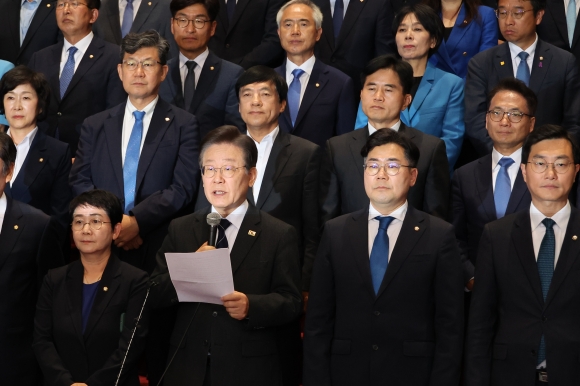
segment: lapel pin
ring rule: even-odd
[[[39,161],[41,163],[45,160],[42,158],[40,158]]]
[[[463,56],[466,56],[467,54],[467,52],[463,52]]]
[[[148,2],[148,5],[151,6],[153,4],[150,2]]]
[[[360,0],[361,4],[364,0]]]
[[[415,231],[419,231],[420,228],[417,226],[415,227],[414,228]]]
[[[104,286],[106,287],[103,287],[103,291],[106,292],[108,291],[108,287]]]
[[[539,68],[540,68],[544,67],[542,66],[542,62],[539,62]]]
[[[572,238],[572,240],[576,241],[578,238],[575,234]]]
[[[321,84],[317,83],[314,85],[318,88],[320,85]]]
[[[18,225],[14,225],[14,230],[18,230],[19,228],[19,226]]]
[[[214,70],[214,66],[210,66],[210,70],[213,71]]]
[[[541,55],[539,58],[540,62],[541,61],[544,59]]]
[[[249,230],[248,233],[248,235],[253,236],[257,235],[256,234],[256,232],[252,230]]]
[[[504,60],[503,62],[502,60],[500,63],[501,66],[504,66],[505,64]]]
[[[465,21],[464,19],[463,24],[467,24],[468,23],[466,19]]]
[[[168,121],[166,122],[170,121],[170,118],[166,117],[165,120],[166,121]]]
[[[89,55],[89,57],[91,60],[94,56],[95,55]]]
[[[51,4],[47,4],[47,8],[50,8],[51,6]]]

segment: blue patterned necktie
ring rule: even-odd
[[[500,169],[497,175],[494,193],[494,200],[496,209],[496,213],[497,219],[504,218],[507,207],[511,193],[511,181],[508,173],[508,169],[514,162],[513,158],[507,157],[502,157],[499,162]]]
[[[521,59],[517,69],[516,76],[516,78],[520,80],[526,84],[528,86],[529,86],[530,74],[530,70],[527,61],[527,59],[529,56],[528,52],[522,51],[517,56]]]
[[[130,210],[134,207],[135,196],[136,192],[136,181],[138,165],[139,161],[141,144],[143,132],[143,119],[146,112],[140,111],[134,111],[133,114],[135,118],[135,122],[130,137],[125,156],[123,171],[125,206],[125,214],[128,214]]]
[[[78,50],[76,47],[72,46],[68,49],[69,56],[61,74],[60,81],[60,98],[62,99],[71,81],[74,74],[75,62],[74,55]]]
[[[344,4],[343,0],[336,0],[335,3],[334,11],[333,16],[333,29],[335,40],[338,36],[340,31],[344,16]]]
[[[574,0],[569,0],[569,2],[566,14],[567,29],[568,33],[569,42],[570,48],[572,45],[577,16],[576,13],[576,1]]]
[[[545,218],[542,222],[546,228],[546,231],[541,243],[538,255],[537,263],[540,279],[543,297],[544,301],[546,301],[547,296],[554,271],[555,247],[555,237],[553,227],[556,223],[551,219]],[[546,358],[546,348],[544,336],[542,335],[538,353],[537,364],[541,364]]]
[[[124,37],[130,32],[133,22],[134,9],[133,6],[133,0],[127,0],[127,4],[125,9],[124,11],[122,23],[121,28],[121,33],[122,37]]]
[[[299,78],[304,74],[304,70],[297,68],[292,71],[292,74],[294,77],[289,87],[288,92],[288,105],[292,123],[292,126],[294,126],[297,116],[299,108],[300,103],[301,85]]]
[[[218,233],[219,239],[217,243],[216,242],[216,247],[217,249],[222,248],[229,248],[228,242],[227,238],[225,234],[225,230],[231,225],[230,221],[224,218],[223,217],[220,221],[219,228],[219,235]]]
[[[390,216],[384,217],[378,216],[374,218],[379,221],[379,229],[375,238],[371,252],[370,259],[370,267],[373,286],[376,295],[378,292],[386,272],[388,264],[389,250],[389,240],[387,232],[388,227],[395,218]]]

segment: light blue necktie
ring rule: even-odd
[[[122,37],[125,37],[130,31],[132,26],[133,20],[134,11],[133,6],[133,0],[127,0],[127,4],[125,9],[124,11],[121,29],[122,35]]]
[[[390,216],[384,217],[378,216],[374,218],[379,221],[379,229],[375,238],[371,252],[370,259],[370,268],[373,286],[376,295],[378,292],[386,272],[388,264],[389,250],[389,237],[388,239],[387,229],[390,224],[395,218]]]
[[[576,22],[577,15],[576,14],[576,1],[574,0],[569,0],[566,16],[567,28],[570,48],[572,45],[573,39]]]
[[[290,116],[291,116],[292,126],[294,126],[297,116],[300,104],[301,84],[299,79],[304,72],[305,71],[301,69],[297,68],[292,71],[292,74],[294,77],[289,87],[288,92],[288,101]]]
[[[340,31],[344,16],[344,4],[343,0],[336,0],[335,3],[333,17],[333,30],[335,38],[335,40],[338,36]]]
[[[529,55],[527,52],[523,51],[518,54],[518,56],[521,60],[519,65],[517,69],[516,78],[520,80],[526,84],[528,87],[529,85],[530,73],[529,65],[528,67],[527,59]]]
[[[513,158],[507,157],[502,157],[499,162],[500,169],[497,175],[494,193],[494,199],[497,219],[504,218],[507,207],[511,193],[511,181],[508,173],[508,169],[514,162]]]
[[[553,227],[556,223],[551,219],[545,218],[542,222],[546,228],[546,232],[541,243],[538,255],[537,264],[540,278],[543,297],[544,301],[546,300],[552,278],[554,271],[555,247],[555,237]],[[537,364],[541,364],[546,358],[546,348],[544,336],[542,335],[538,353]]]
[[[128,214],[130,210],[134,207],[137,171],[138,167],[141,143],[143,132],[143,119],[146,112],[140,111],[134,111],[133,114],[135,118],[135,122],[130,137],[125,156],[123,171],[125,206],[125,214]]]
[[[75,60],[74,55],[78,49],[72,45],[68,50],[69,54],[67,61],[65,65],[61,74],[60,81],[60,98],[62,99],[71,81],[74,74]]]

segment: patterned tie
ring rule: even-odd
[[[65,65],[61,74],[60,81],[60,98],[62,99],[71,81],[74,74],[75,60],[74,55],[78,50],[76,47],[72,46],[68,49],[69,55],[67,61]]]
[[[344,5],[343,0],[336,0],[335,3],[334,11],[333,16],[333,27],[335,39],[338,37],[340,31],[344,16]]]
[[[305,71],[301,69],[297,68],[292,71],[292,74],[294,77],[289,87],[288,92],[288,105],[292,123],[293,127],[294,126],[297,116],[300,104],[301,84],[299,79],[304,72]]]
[[[556,223],[551,219],[545,218],[542,222],[546,228],[546,232],[541,243],[538,255],[537,263],[541,284],[544,302],[546,300],[553,274],[554,270],[555,248],[555,237],[553,227]],[[542,335],[538,353],[537,364],[541,364],[546,358],[546,348],[544,336]]]
[[[569,0],[569,2],[566,14],[567,29],[568,33],[569,42],[570,48],[572,45],[573,39],[576,22],[577,15],[576,14],[576,1],[574,0]]]
[[[124,11],[122,23],[121,27],[121,31],[122,37],[124,37],[130,32],[133,22],[134,9],[133,6],[133,0],[127,0],[127,4],[126,7]]]
[[[125,205],[125,214],[128,214],[130,210],[134,207],[136,188],[136,182],[137,172],[140,154],[140,150],[143,132],[143,119],[146,112],[140,111],[134,111],[133,114],[135,118],[135,122],[130,137],[126,152],[123,170]]]
[[[223,218],[220,220],[219,229],[219,238],[220,238],[216,244],[216,249],[223,248],[229,248],[228,242],[227,238],[225,234],[225,230],[232,224],[229,220]]]
[[[514,162],[513,158],[507,157],[502,157],[499,162],[500,169],[497,175],[494,193],[494,199],[496,211],[496,215],[497,219],[504,218],[507,207],[511,193],[511,181],[508,173],[508,169]]]
[[[387,229],[390,224],[395,218],[390,216],[384,217],[378,216],[374,218],[379,221],[379,229],[374,241],[370,257],[370,267],[373,285],[375,294],[377,294],[383,280],[388,265],[389,247],[389,239],[387,233]]]
[[[188,69],[188,72],[185,78],[184,91],[184,109],[188,111],[191,106],[196,85],[195,84],[195,76],[194,69],[196,65],[195,61],[190,60],[185,63]]]
[[[518,56],[521,60],[519,65],[517,69],[516,78],[522,81],[528,86],[529,84],[530,74],[530,70],[527,61],[527,59],[529,56],[528,52],[523,51],[518,54]]]
[[[236,4],[236,0],[227,0],[227,4],[226,5],[227,9],[228,21],[230,22],[232,21],[235,10]]]

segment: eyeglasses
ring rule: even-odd
[[[517,9],[513,11],[510,11],[502,9],[503,10],[496,9],[494,11],[498,19],[506,19],[509,13],[515,19],[521,19],[525,13],[526,12],[533,11],[533,9],[525,10],[521,9]]]
[[[518,111],[509,111],[495,110],[491,110],[487,112],[489,115],[491,120],[495,122],[499,122],[503,120],[504,116],[507,115],[509,121],[513,123],[520,123],[524,116],[532,117],[531,115]]]
[[[178,26],[182,28],[186,28],[189,24],[191,21],[196,29],[200,29],[204,28],[206,22],[207,23],[211,21],[209,20],[201,19],[197,18],[192,20],[182,17],[174,19]]]
[[[79,5],[83,5],[88,7],[88,5],[77,1],[73,1],[69,2],[58,2],[56,5],[57,9],[61,9],[60,10],[64,9],[66,5],[68,5],[74,9],[78,8]]]
[[[375,162],[371,162],[363,165],[366,175],[373,176],[378,174],[381,168],[384,168],[385,172],[390,176],[396,176],[399,172],[401,167],[412,168],[408,165],[402,165],[396,162],[389,162],[383,165]]]
[[[231,165],[227,165],[225,166],[220,167],[222,168],[217,168],[213,166],[203,166],[201,170],[204,177],[211,178],[215,176],[218,170],[220,170],[223,177],[228,178],[232,178],[237,170],[240,169],[244,168],[247,166],[237,167]]]
[[[548,169],[548,165],[552,165],[556,173],[561,174],[566,173],[569,168],[573,163],[571,162],[558,161],[553,163],[549,163],[544,161],[545,160],[538,159],[526,162],[531,165],[532,170],[537,173],[544,173]]]
[[[85,220],[77,219],[73,220],[72,224],[71,225],[73,230],[76,231],[82,231],[87,223],[88,224],[89,224],[90,229],[95,230],[99,230],[101,229],[103,224],[112,223],[110,222],[105,222],[99,219],[94,218],[96,219],[91,219],[87,222],[83,221]]]
[[[153,71],[153,70],[157,64],[161,64],[161,62],[149,59],[141,61],[131,60],[126,60],[122,62],[126,69],[130,71],[134,71],[141,65],[142,69],[147,72],[149,72]]]

